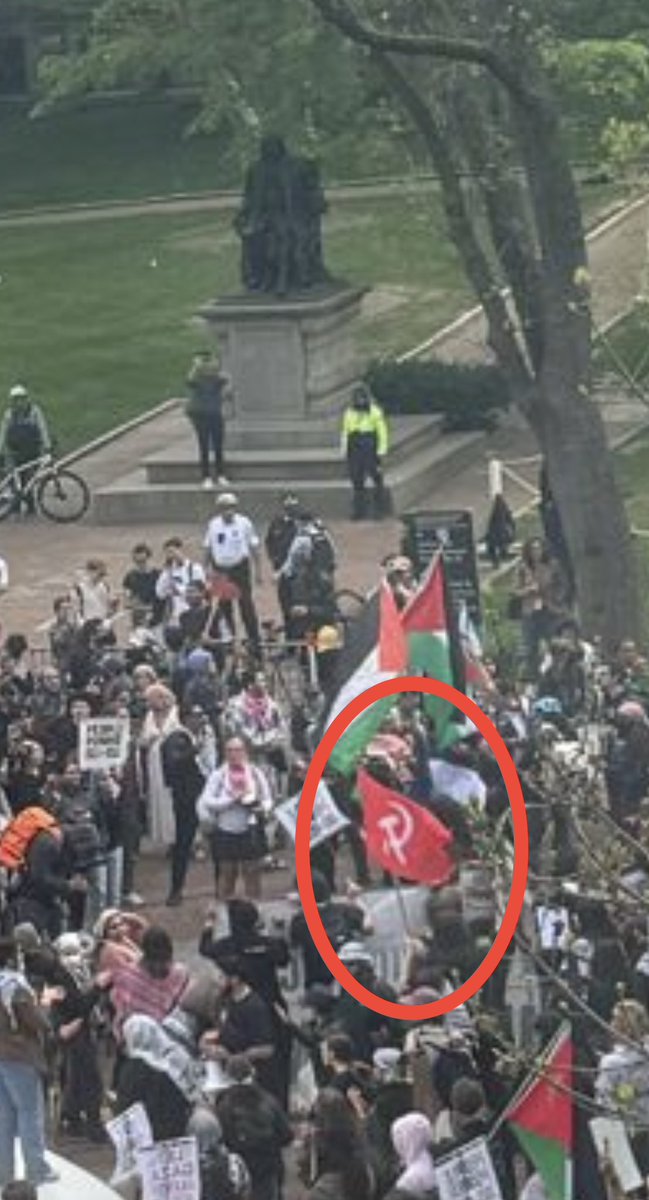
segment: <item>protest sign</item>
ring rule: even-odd
[[[466,604],[467,612],[474,626],[479,630],[482,625],[482,617],[479,576],[473,528],[473,518],[470,510],[425,510],[407,513],[403,516],[404,534],[402,549],[413,561],[418,574],[423,574],[436,554],[443,551],[448,586],[453,606],[457,615],[462,603]]]
[[[605,1117],[597,1117],[589,1121],[589,1125],[600,1163],[609,1161],[625,1194],[638,1190],[642,1185],[642,1179],[623,1121],[617,1118]]]
[[[129,1177],[139,1169],[137,1157],[138,1152],[153,1145],[153,1136],[147,1114],[142,1104],[138,1102],[106,1124],[106,1130],[114,1146],[116,1159],[111,1184],[117,1184]]]
[[[430,758],[429,763],[430,776],[436,794],[446,797],[461,806],[467,806],[474,802],[482,811],[486,803],[487,788],[480,775],[472,769],[454,764],[438,758]]]
[[[311,827],[311,847],[313,848],[347,826],[350,822],[339,810],[326,783],[321,781],[317,790]],[[297,794],[274,809],[274,816],[295,841],[298,812],[301,795]]]
[[[80,721],[78,750],[80,768],[85,771],[102,771],[123,766],[128,754],[129,732],[129,721],[125,718],[94,718]]]
[[[469,1143],[456,1153],[435,1163],[436,1180],[440,1200],[502,1200],[502,1195],[486,1141],[481,1138]]]
[[[138,1153],[138,1162],[142,1184],[142,1200],[200,1200],[201,1190],[197,1140],[193,1136],[156,1143]]]

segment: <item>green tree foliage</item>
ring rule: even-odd
[[[40,68],[42,95],[34,111],[38,116],[57,104],[91,92],[126,87],[155,90],[173,85],[194,94],[197,108],[187,131],[225,134],[237,151],[242,164],[248,160],[262,133],[279,129],[294,147],[314,155],[330,143],[355,137],[370,158],[380,159],[398,124],[377,74],[368,68],[365,56],[317,18],[308,0],[189,0],[104,0],[94,6],[86,34],[70,52],[44,59]],[[407,165],[408,147],[403,145],[400,166]]]

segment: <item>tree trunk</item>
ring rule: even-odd
[[[567,379],[560,390],[554,385],[551,396],[546,396],[540,406],[539,440],[547,465],[550,485],[558,505],[575,572],[580,617],[585,633],[590,637],[599,636],[607,649],[614,650],[624,638],[642,636],[641,621],[637,599],[639,593],[637,564],[626,512],[614,475],[612,455],[608,452],[603,421],[595,402],[577,392]]]
[[[402,34],[365,25],[347,0],[311,0],[324,17],[354,41],[368,47],[423,138],[439,176],[450,232],[487,318],[489,341],[515,400],[539,439],[574,565],[581,622],[587,635],[600,637],[609,650],[624,638],[640,636],[642,623],[638,575],[628,519],[615,477],[601,414],[592,400],[590,302],[583,221],[572,169],[568,161],[551,90],[535,45],[525,35],[520,42],[513,35],[503,54],[491,41],[434,34]],[[508,98],[534,224],[532,262],[521,241],[514,257],[500,253],[500,262],[525,325],[530,362],[526,359],[483,243],[482,231],[468,209],[455,153],[433,108],[411,73],[395,63],[394,55],[477,65],[484,68]],[[497,253],[507,234],[508,191],[505,177],[488,170],[486,182],[500,193],[487,195],[486,218]],[[504,125],[494,119],[493,139],[510,133],[508,118]],[[474,132],[464,149],[469,159],[477,153]],[[498,0],[493,11],[498,15],[512,9]],[[480,164],[490,167],[490,155],[478,153]]]

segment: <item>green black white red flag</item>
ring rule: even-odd
[[[541,1064],[518,1094],[504,1115],[541,1178],[549,1200],[572,1200],[573,1106],[572,1092],[573,1074],[573,1048],[569,1026],[562,1027],[551,1044]]]

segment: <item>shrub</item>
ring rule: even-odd
[[[367,369],[365,378],[374,395],[386,412],[401,415],[439,413],[444,414],[446,430],[492,429],[496,425],[498,411],[506,408],[509,403],[507,385],[499,369],[489,365],[472,365],[448,363],[433,359],[422,361],[416,360],[400,362],[395,359],[374,360]]]

